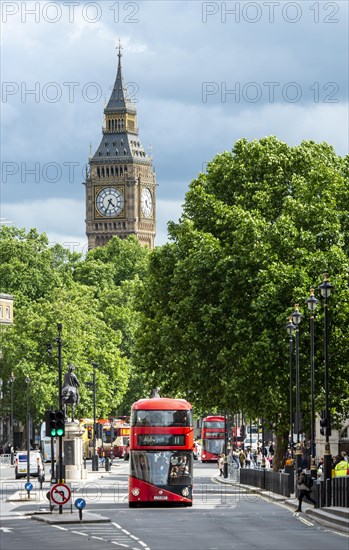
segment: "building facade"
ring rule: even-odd
[[[102,140],[93,157],[89,158],[89,170],[86,175],[85,187],[86,191],[86,231],[89,249],[105,245],[114,235],[124,239],[133,233],[141,244],[151,249],[153,248],[156,230],[156,177],[152,165],[152,159],[145,151],[140,141],[138,130],[136,108],[128,97],[121,66],[121,48],[119,45],[117,74],[111,96],[104,110],[104,119]]]
[[[8,294],[0,293],[0,324],[3,325],[9,325],[13,323],[13,296]]]

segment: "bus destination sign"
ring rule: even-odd
[[[138,445],[141,446],[185,446],[185,435],[163,434],[138,434]]]

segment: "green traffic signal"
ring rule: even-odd
[[[64,411],[56,411],[55,414],[55,430],[57,437],[61,437],[65,435],[65,424]]]
[[[56,435],[56,426],[55,411],[54,413],[53,411],[49,413],[49,429],[50,437],[55,437]]]

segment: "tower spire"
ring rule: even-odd
[[[116,79],[113,88],[110,98],[104,110],[105,114],[112,112],[117,112],[126,111],[136,113],[135,106],[129,98],[127,92],[127,88],[124,82],[122,71],[121,60],[123,47],[120,38],[117,47],[116,45],[118,59],[118,63]]]
[[[118,49],[118,55],[117,53],[119,60],[118,64],[120,65],[121,63],[122,52],[123,46],[122,46],[120,38],[119,37],[117,49]]]

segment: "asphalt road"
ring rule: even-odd
[[[110,473],[106,473],[98,480],[91,480],[76,488],[75,497],[83,496],[87,503],[86,510],[109,517],[112,522],[105,524],[65,524],[54,526],[32,520],[26,514],[48,507],[45,501],[26,503],[5,503],[6,493],[13,491],[2,475],[3,487],[9,488],[2,493],[0,541],[1,550],[23,549],[28,550],[57,550],[71,548],[75,550],[115,547],[138,550],[275,550],[294,550],[298,548],[305,550],[348,550],[348,537],[328,530],[295,514],[286,506],[269,502],[258,495],[251,495],[233,487],[213,483],[211,479],[217,472],[215,465],[203,465],[195,462],[195,481],[194,504],[192,508],[141,508],[129,509],[127,502],[127,474],[128,464],[120,460]]]

